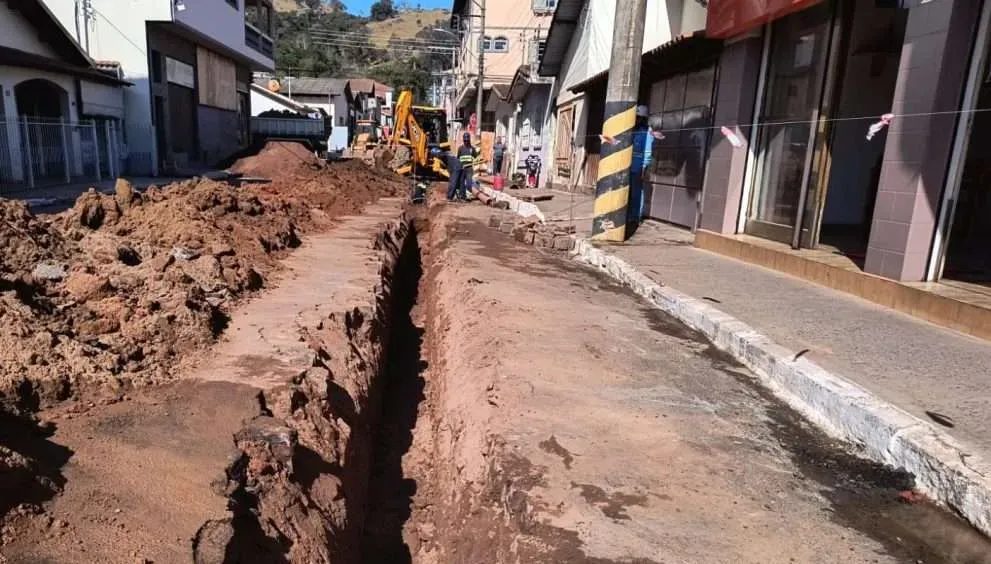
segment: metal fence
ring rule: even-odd
[[[76,122],[38,118],[22,118],[18,120],[0,120],[0,192],[16,192],[44,186],[103,180],[119,176],[121,172],[121,133],[119,123],[115,120],[84,120]]]

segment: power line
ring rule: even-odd
[[[372,48],[365,44],[358,44],[333,40],[313,40],[311,45],[316,45],[357,49],[365,49],[383,51],[399,52],[406,51],[432,53],[443,55],[451,55],[455,51],[441,48],[421,46],[394,46],[378,47]]]
[[[313,35],[319,35],[351,39],[372,39],[392,41],[453,45],[461,45],[460,41],[449,39],[439,39],[419,37],[411,37],[403,38],[382,34],[370,34],[359,32],[346,32],[338,30],[331,30],[312,28],[308,32]]]
[[[357,47],[373,50],[408,49],[412,49],[427,50],[446,53],[454,53],[458,51],[455,48],[443,46],[420,44],[399,44],[377,45],[354,40],[346,40],[333,38],[313,37],[309,42],[313,44],[333,44]]]
[[[417,47],[422,47],[450,51],[457,51],[456,47],[445,45],[436,45],[425,43],[407,43],[397,42],[381,45],[367,42],[360,39],[356,39],[340,37],[313,36],[310,41],[316,41],[337,42],[368,47],[369,48],[404,47],[404,46]]]
[[[455,47],[437,45],[421,44],[394,43],[386,44],[377,44],[354,40],[324,37],[312,37],[309,42],[329,42],[364,47],[372,50],[377,49],[402,48],[406,47],[411,48],[421,48],[442,51],[450,53],[458,51]]]

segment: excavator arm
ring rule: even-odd
[[[427,136],[415,118],[412,112],[412,93],[408,91],[403,91],[398,98],[395,111],[395,129],[393,135],[393,144],[399,143],[410,146],[413,154],[414,163],[424,166],[428,166]]]
[[[450,177],[444,160],[430,154],[428,147],[428,136],[413,114],[413,105],[412,92],[403,90],[398,97],[394,112],[394,129],[391,141],[392,146],[401,145],[409,147],[411,152],[411,161],[398,168],[397,172],[401,174],[408,174],[418,167],[445,178]],[[449,143],[441,143],[441,148],[450,147]]]

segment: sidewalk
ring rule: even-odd
[[[769,270],[700,250],[692,246],[693,235],[686,231],[658,222],[646,222],[626,244],[600,247],[630,263],[656,282],[711,303],[716,308],[748,324],[777,343],[796,352],[808,351],[803,355],[833,373],[847,379],[925,421],[932,421],[926,411],[950,417],[955,427],[940,427],[951,436],[991,456],[991,343],[966,336],[844,294]]]
[[[711,303],[717,309],[749,325],[782,346],[798,352],[828,370],[851,381],[925,421],[932,421],[926,411],[950,417],[955,427],[939,427],[957,440],[980,449],[991,457],[991,343],[936,326],[840,292],[834,291],[781,273],[695,248],[690,231],[659,222],[647,221],[628,242],[616,245],[602,244],[596,246],[626,261],[655,282]],[[592,197],[575,194],[574,223],[579,237],[587,237],[591,229]],[[554,200],[538,203],[549,221],[564,219],[567,224],[572,203],[568,194],[556,191]]]

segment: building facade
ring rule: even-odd
[[[133,0],[124,8],[117,0],[45,0],[53,12],[92,58],[119,62],[123,77],[134,85],[127,90],[123,123],[125,160],[132,174],[150,174],[208,167],[248,144],[250,108],[249,88],[252,71],[274,71],[273,13],[270,0]]]
[[[89,57],[40,0],[24,0],[16,3],[8,2],[0,3],[0,190],[9,193],[42,185],[96,180],[116,174],[121,164],[121,123],[124,113],[124,96],[128,86],[111,67],[105,71]]]
[[[980,144],[988,133],[982,113],[987,72],[987,24],[991,7],[985,2],[946,0],[873,3],[827,0],[795,3],[788,12],[740,15],[710,9],[709,34],[729,39],[721,58],[715,121],[738,125],[739,149],[720,136],[713,141],[700,227],[721,234],[748,234],[787,243],[794,248],[827,248],[858,260],[866,272],[904,281],[938,280],[945,275],[967,279],[991,279],[991,256],[985,238],[991,233],[987,191],[981,179],[987,172]]]
[[[504,135],[509,133],[509,112],[503,111],[498,120],[496,115],[500,102],[498,94],[491,89],[497,85],[507,88],[522,65],[536,65],[543,48],[542,44],[559,0],[506,0],[499,2],[485,2],[484,31],[481,22],[482,4],[476,0],[454,0],[451,13],[452,27],[459,36],[460,42],[455,58],[455,79],[451,105],[457,117],[466,125],[476,110],[478,91],[479,54],[483,52],[483,115],[478,117],[482,131],[495,132],[498,124]]]
[[[903,0],[895,2],[861,2],[853,0],[774,0],[760,4],[736,0],[676,4],[649,1],[639,90],[645,166],[633,174],[643,180],[642,214],[720,237],[751,236],[796,250],[815,249],[846,257],[867,273],[907,282],[950,280],[985,285],[991,278],[991,197],[985,180],[991,170],[982,143],[991,137],[989,62],[991,2],[964,0]],[[555,81],[550,180],[556,184],[594,184],[593,162],[601,117],[612,24],[612,1],[561,0],[538,71]]]
[[[598,168],[599,141],[604,113],[605,80],[611,57],[615,4],[614,0],[559,0],[537,73],[554,81],[552,90],[553,110],[548,114],[545,126],[553,137],[546,153],[546,181],[561,188],[590,190],[594,187]],[[647,0],[642,53],[658,52],[678,38],[691,35],[705,27],[706,8],[695,0]],[[646,78],[641,76],[641,84],[647,82]]]

